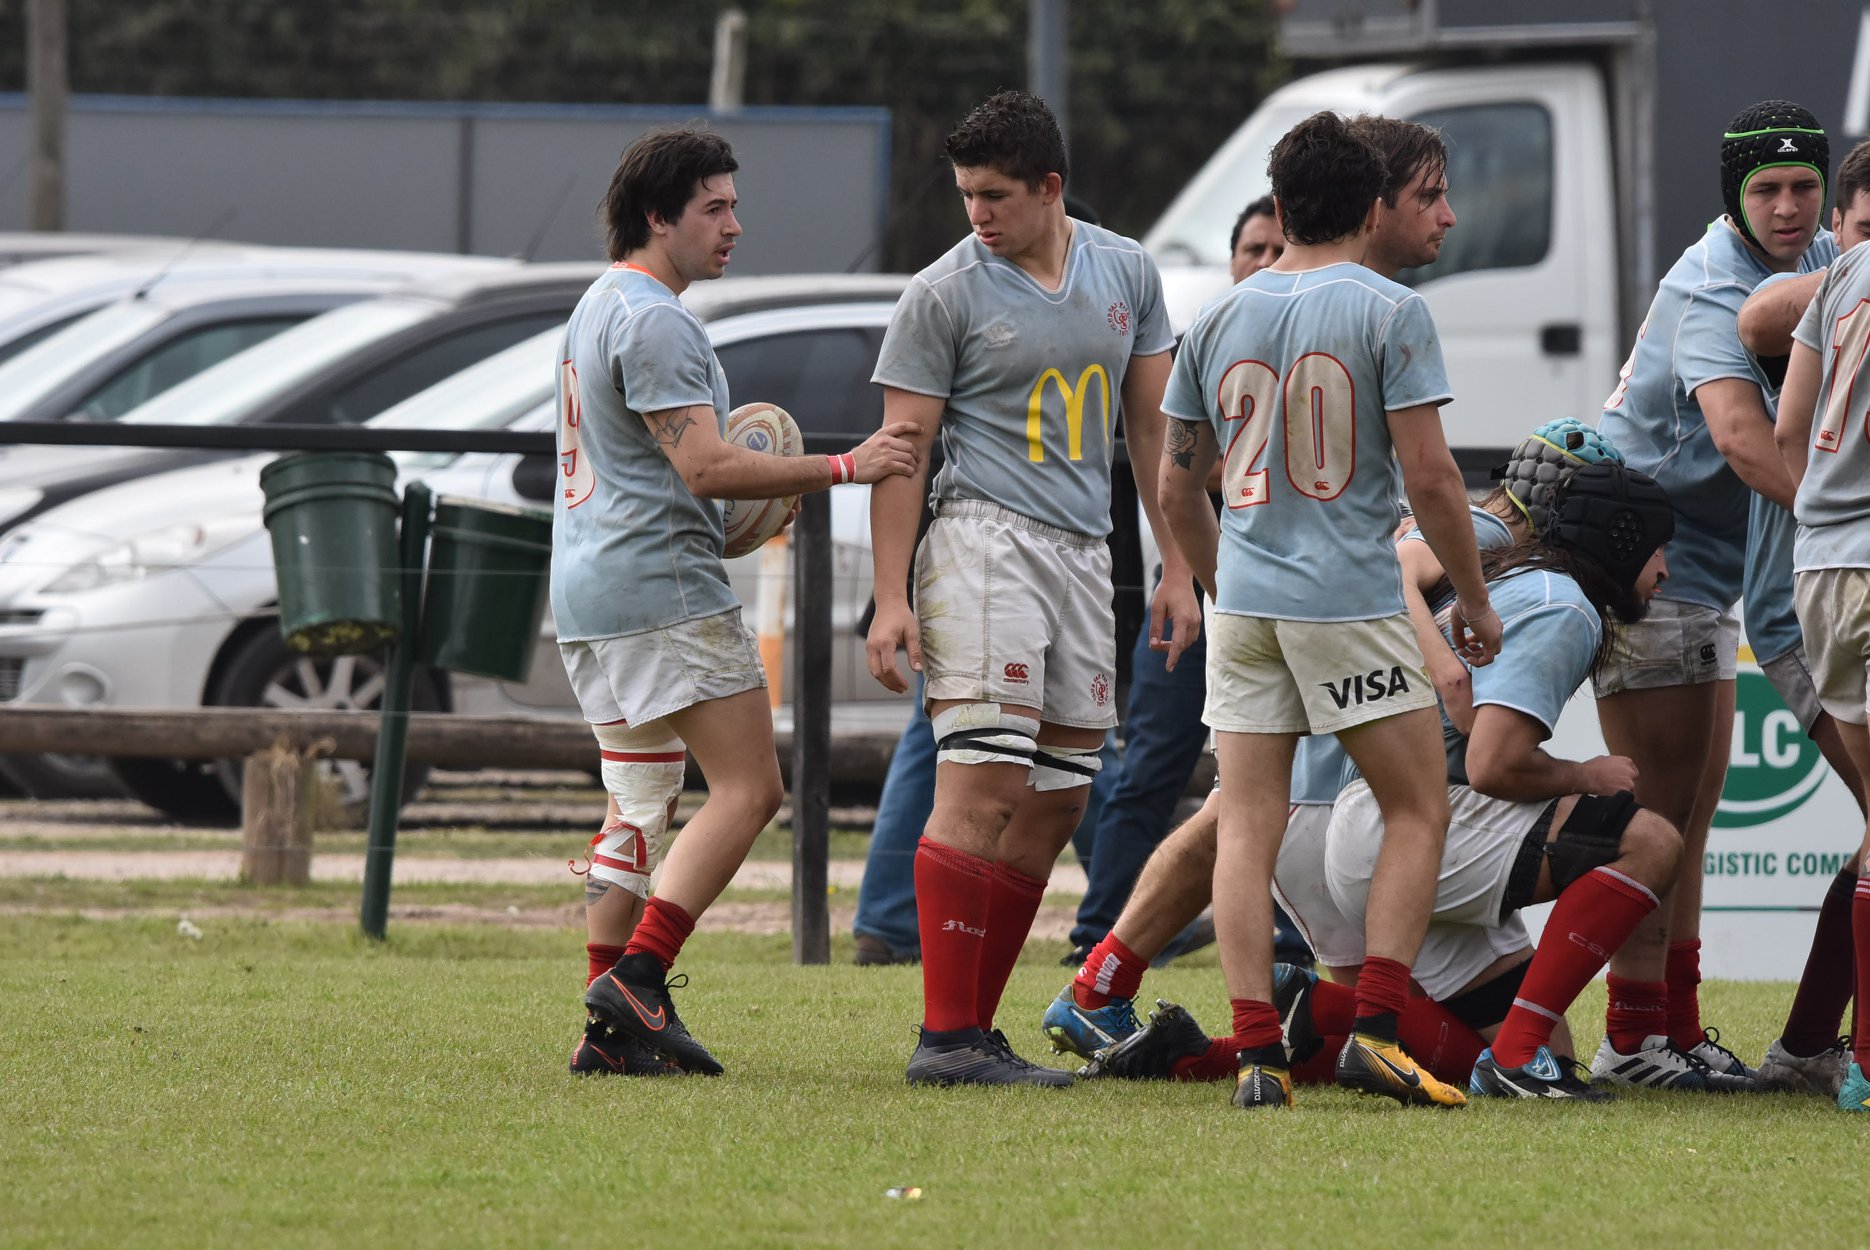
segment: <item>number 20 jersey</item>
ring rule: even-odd
[[[930,490],[935,497],[986,501],[1069,532],[1098,537],[1110,532],[1110,460],[1123,380],[1130,358],[1165,353],[1173,344],[1157,268],[1135,241],[1075,219],[1063,281],[1058,291],[1046,291],[1026,272],[969,236],[911,280],[892,317],[872,380],[883,385],[946,400],[941,429],[944,464]]]
[[[1795,340],[1819,354],[1822,369],[1806,470],[1794,503],[1798,526],[1794,547],[1795,570],[1870,567],[1870,375],[1865,366],[1870,344],[1870,246],[1859,244],[1833,263],[1796,329]]]
[[[1183,340],[1162,408],[1173,418],[1212,425],[1223,457],[1223,508],[1216,609],[1223,612],[1288,620],[1327,621],[1375,619],[1404,612],[1400,571],[1391,536],[1400,519],[1399,484],[1386,413],[1451,399],[1434,324],[1420,295],[1359,265],[1344,263],[1294,273],[1262,269],[1203,312]]]

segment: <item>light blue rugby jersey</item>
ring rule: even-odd
[[[1399,483],[1386,412],[1451,399],[1435,329],[1421,296],[1359,265],[1346,263],[1300,272],[1263,270],[1247,278],[1198,318],[1183,340],[1162,407],[1173,418],[1211,423],[1225,458],[1217,610],[1236,614],[1309,621],[1364,620],[1394,615],[1405,610],[1392,535],[1399,518]]]
[[[1794,335],[1798,342],[1820,353],[1822,374],[1807,469],[1794,504],[1798,523],[1793,564],[1798,571],[1845,567],[1870,567],[1870,378],[1864,371],[1865,346],[1870,334],[1870,311],[1862,302],[1870,299],[1870,249],[1860,243],[1832,265]]]
[[[555,508],[550,594],[559,641],[580,641],[635,634],[730,610],[738,605],[723,563],[724,535],[720,504],[693,496],[649,430],[641,414],[688,406],[710,407],[723,432],[729,405],[727,382],[702,325],[662,283],[644,272],[618,266],[600,276],[574,309],[563,340],[558,391],[560,476]]]
[[[1073,533],[1101,537],[1111,531],[1109,470],[1123,382],[1131,357],[1166,353],[1173,344],[1158,271],[1139,243],[1075,218],[1061,289],[1049,293],[1014,262],[995,256],[971,234],[910,281],[890,321],[873,378],[876,383],[947,400],[940,433],[944,464],[931,486],[932,497],[983,500]]]
[[[1501,652],[1492,664],[1472,670],[1473,706],[1498,705],[1522,712],[1542,724],[1549,739],[1567,702],[1588,676],[1602,633],[1602,619],[1574,580],[1551,570],[1536,570],[1501,576],[1489,582],[1490,600],[1503,625]],[[1443,716],[1443,733],[1450,784],[1468,784],[1466,765],[1467,739]]]
[[[1763,663],[1789,653],[1803,641],[1795,609],[1793,555],[1796,522],[1792,513],[1754,492],[1749,503],[1748,542],[1742,592],[1742,612],[1748,644],[1755,658]],[[1759,370],[1767,414],[1775,419],[1779,398],[1779,388],[1762,366]],[[1762,282],[1756,291],[1797,276],[1793,274],[1774,274]]]
[[[1765,387],[1765,379],[1738,339],[1735,317],[1747,297],[1772,271],[1749,250],[1736,231],[1722,218],[1684,252],[1660,284],[1617,387],[1607,401],[1599,428],[1625,455],[1628,466],[1653,476],[1666,488],[1679,521],[1667,551],[1670,573],[1660,597],[1726,610],[1741,596],[1750,492],[1715,446],[1693,392],[1705,383],[1735,377]],[[1800,260],[1798,273],[1829,265],[1837,250],[1831,233],[1821,230]]]

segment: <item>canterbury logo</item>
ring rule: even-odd
[[[1789,137],[1786,137],[1781,139],[1781,145],[1778,150],[1778,154],[1797,154],[1798,150],[1793,139]]]
[[[1074,462],[1082,459],[1084,405],[1093,378],[1100,384],[1102,396],[1102,431],[1107,446],[1112,408],[1112,389],[1108,373],[1101,364],[1092,363],[1081,373],[1074,388],[1057,368],[1048,368],[1036,380],[1029,395],[1028,418],[1029,461],[1042,463],[1045,457],[1041,434],[1044,400],[1048,382],[1055,382],[1064,403],[1067,427],[1067,457]]]
[[[659,1005],[653,1013],[645,1011],[644,1006],[628,988],[612,976],[611,980],[646,1027],[653,1031],[661,1031],[665,1026],[666,1021],[664,1009]]]
[[[1006,681],[1010,683],[1026,684],[1030,680],[1028,666],[1023,663],[1009,662],[1004,667],[1003,674]]]

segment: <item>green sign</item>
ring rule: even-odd
[[[1738,673],[1737,706],[1727,776],[1713,821],[1715,828],[1746,828],[1770,823],[1792,813],[1815,793],[1825,778],[1827,765],[1817,745],[1802,730],[1764,674],[1744,669]]]

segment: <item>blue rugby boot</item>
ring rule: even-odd
[[[1051,1042],[1055,1053],[1072,1053],[1087,1061],[1093,1059],[1099,1051],[1125,1040],[1141,1027],[1130,999],[1114,998],[1103,1008],[1085,1009],[1075,1003],[1072,985],[1068,984],[1046,1010],[1041,1023],[1042,1031]]]

